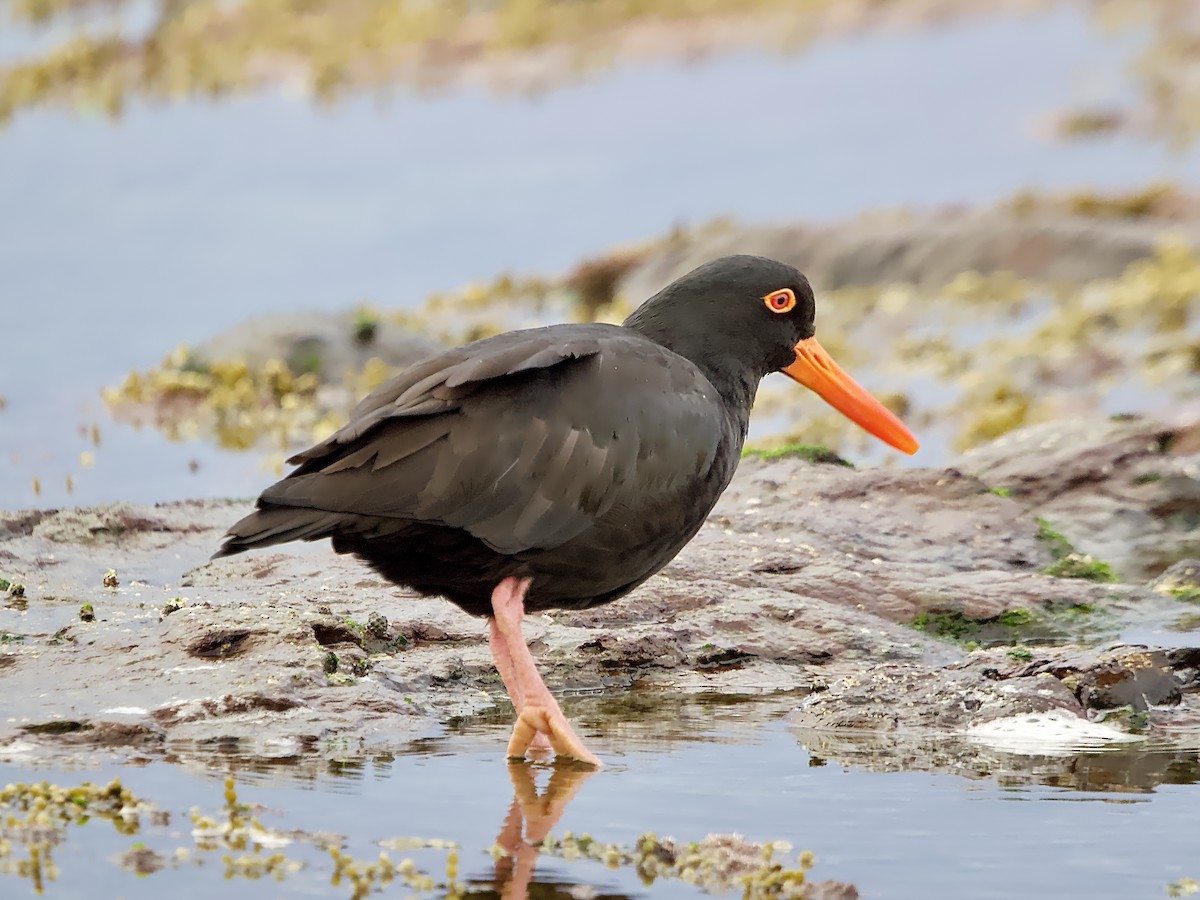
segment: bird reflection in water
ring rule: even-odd
[[[495,874],[497,890],[502,900],[527,900],[542,841],[549,835],[584,782],[595,773],[594,769],[580,765],[555,764],[547,788],[539,795],[534,775],[542,768],[522,761],[509,763],[508,768],[514,791],[514,797],[496,842],[508,854],[497,860]]]

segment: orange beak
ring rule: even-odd
[[[814,337],[798,342],[795,347],[797,360],[781,372],[812,390],[837,410],[870,433],[897,449],[909,454],[915,453],[919,448],[917,440],[898,418],[840,368]]]

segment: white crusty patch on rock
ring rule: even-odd
[[[964,733],[968,739],[996,750],[1027,755],[1062,756],[1081,751],[1093,750],[1115,745],[1141,742],[1145,738],[1076,716],[1065,710],[1055,709],[1044,712],[1024,714],[996,719],[969,727]]]

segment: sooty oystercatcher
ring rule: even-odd
[[[541,678],[520,631],[525,610],[589,607],[617,600],[664,567],[697,532],[737,468],[758,384],[765,375],[779,370],[812,390],[863,428],[906,453],[916,452],[917,441],[900,421],[837,366],[814,338],[814,296],[805,277],[792,266],[758,256],[729,256],[709,262],[677,280],[644,303],[622,324],[565,324],[506,333],[445,352],[415,365],[362,400],[343,429],[289,460],[299,468],[261,493],[256,510],[229,529],[217,557],[292,540],[331,539],[335,552],[355,554],[389,580],[425,595],[442,595],[470,613],[490,617],[490,647],[518,716],[507,753],[522,757],[532,744],[596,765],[600,762],[580,741]]]

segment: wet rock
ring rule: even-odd
[[[1002,650],[975,653],[962,663],[935,670],[924,666],[876,666],[834,680],[827,690],[807,697],[788,717],[797,736],[819,763],[827,759],[880,771],[942,771],[973,778],[999,778],[1002,782],[1054,784],[1083,790],[1142,791],[1183,778],[1193,780],[1198,770],[1194,752],[1187,749],[1200,727],[1200,695],[1195,671],[1200,649],[1166,651],[1142,647],[1120,647],[1105,651],[1038,648],[1038,660],[1023,664]],[[1157,753],[1145,753],[1140,749],[1145,738],[1153,738]],[[1163,752],[1163,747],[1178,739],[1183,747],[1177,752]]]
[[[1188,594],[1193,591],[1200,593],[1200,560],[1190,558],[1180,560],[1169,567],[1160,575],[1150,582],[1150,587],[1159,592],[1175,595]]]
[[[1192,421],[1174,425],[1135,416],[1115,420],[1054,422],[1013,432],[963,455],[958,465],[993,486],[1007,490],[1015,500],[1063,534],[1075,548],[1109,564],[1124,578],[1141,582],[1159,574],[1174,563],[1200,554],[1200,422]]]
[[[1091,745],[1028,746],[1017,752],[1015,748],[994,747],[985,742],[922,731],[861,732],[849,730],[793,729],[810,754],[810,765],[823,765],[830,761],[849,768],[883,772],[948,772],[967,779],[985,779],[1005,785],[1038,784],[1097,793],[1145,793],[1165,784],[1190,783],[1200,778],[1200,765],[1193,750],[1168,751],[1160,747],[1148,754],[1141,743]],[[1056,714],[1047,712],[1047,720]]]
[[[1120,647],[1101,652],[1089,651],[1031,665],[1025,672],[1033,675],[1049,673],[1069,687],[1085,708],[1101,710],[1127,706],[1138,711],[1145,711],[1155,706],[1180,704],[1184,692],[1200,689],[1200,649],[1185,648],[1166,650],[1144,647]]]
[[[693,565],[710,576],[760,591],[770,589],[907,625],[929,616],[997,622],[1009,611],[1035,611],[1028,621],[1031,633],[1056,634],[1060,640],[1097,625],[1091,616],[1059,615],[1059,611],[1133,606],[1145,600],[1145,590],[1042,575],[1055,556],[1040,538],[1037,520],[1015,500],[993,494],[985,483],[956,469],[911,471],[871,470],[860,472],[790,460],[747,460],[695,541],[664,571],[669,576]],[[777,602],[762,596],[757,613],[803,618],[804,601]],[[1008,640],[1021,635],[998,627],[998,639]]]
[[[998,679],[992,670],[977,665],[964,668],[953,667],[938,669],[925,666],[879,666],[835,680],[828,688],[805,699],[788,720],[799,728],[816,730],[847,729],[858,731],[913,731],[923,729],[945,735],[964,731],[969,725],[1020,714],[1062,710],[1080,718],[1084,710],[1072,691],[1055,677],[1048,675]]]
[[[672,692],[808,692],[796,722],[810,729],[943,732],[1014,715],[1149,715],[1148,727],[1196,733],[1195,662],[1186,650],[1126,649],[1100,658],[1078,648],[1047,649],[1040,643],[1105,639],[1152,613],[1178,616],[1178,599],[1135,583],[1108,584],[1044,574],[1058,553],[1037,522],[1044,509],[1074,495],[1101,494],[1116,518],[1152,505],[1154,483],[1126,484],[1145,462],[1163,463],[1157,437],[1167,425],[1102,422],[1089,440],[1060,436],[1043,451],[1070,481],[1058,489],[1034,451],[979,456],[982,479],[966,469],[858,471],[797,458],[747,459],[708,522],[678,558],[631,596],[606,607],[528,616],[524,635],[553,688],[586,692],[665,687]],[[236,745],[266,756],[402,745],[455,716],[472,715],[506,702],[487,647],[485,625],[440,600],[412,597],[320,543],[208,562],[225,528],[246,511],[245,503],[189,503],[1,514],[5,573],[26,583],[26,609],[0,608],[0,681],[8,714],[0,719],[0,752],[65,754],[86,746],[164,748]],[[1085,547],[1104,518],[1070,523],[1070,539]],[[996,495],[990,476],[1002,468],[1013,495]],[[99,575],[112,567],[122,574],[116,587],[102,588]],[[96,600],[96,621],[79,622],[79,607]],[[1024,645],[970,653],[968,643]],[[77,723],[65,732],[37,728],[51,722]]]
[[[860,896],[857,887],[849,883],[831,880],[810,883],[804,900],[857,900]]]
[[[1066,648],[1038,648],[1038,659],[1025,663],[1010,653],[997,650],[972,654],[963,662],[943,667],[878,665],[844,676],[804,700],[789,718],[799,728],[817,730],[840,729],[961,734],[968,728],[1002,718],[1055,712],[1082,719],[1097,711],[1128,707],[1137,712],[1150,713],[1141,727],[1154,727],[1154,707],[1179,705],[1186,695],[1200,690],[1200,649],[1165,650],[1136,646],[1124,646],[1101,651]]]

